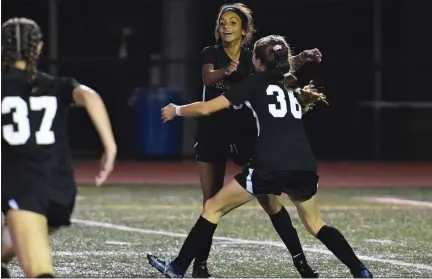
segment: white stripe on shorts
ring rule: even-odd
[[[252,175],[254,171],[254,169],[249,168],[249,172],[247,177],[246,180],[246,190],[252,194],[253,194],[253,188],[252,179]]]

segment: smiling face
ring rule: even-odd
[[[241,41],[245,33],[245,32],[242,28],[242,21],[238,14],[232,11],[227,11],[220,16],[218,31],[219,33],[219,37],[223,43],[230,43],[238,41]]]

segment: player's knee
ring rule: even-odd
[[[223,215],[224,215],[223,208],[215,199],[211,198],[212,199],[207,200],[204,205],[202,216],[208,220],[213,223],[218,223],[218,222]]]
[[[205,191],[203,188],[203,206],[205,206],[205,204],[211,197],[211,193],[210,189],[209,191]]]
[[[262,203],[260,201],[260,203],[262,207],[268,215],[273,215],[278,213],[282,209],[282,205],[279,201],[278,199],[269,199],[268,202]]]
[[[325,224],[321,218],[319,217],[315,217],[317,218],[308,218],[303,221],[303,224],[306,229],[311,235],[316,236],[319,231]]]
[[[268,215],[273,215],[279,212],[282,208],[282,204],[276,199],[275,200],[271,200],[271,202],[269,203],[267,208],[264,208]]]

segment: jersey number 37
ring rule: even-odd
[[[288,107],[286,98],[285,93],[283,89],[276,85],[269,85],[266,90],[267,95],[276,95],[276,99],[279,105],[279,109],[276,104],[269,104],[269,111],[272,116],[277,118],[281,118],[285,117],[288,112]],[[288,92],[290,111],[294,118],[298,119],[302,119],[302,112],[301,107],[293,92]]]
[[[57,101],[56,97],[50,96],[44,96],[30,97],[28,105],[21,97],[15,96],[9,96],[3,98],[1,105],[2,115],[12,113],[12,116],[14,124],[7,124],[2,126],[2,136],[6,142],[13,146],[26,144],[31,136],[31,122],[29,119],[29,108],[33,111],[44,111],[40,126],[38,130],[35,134],[35,140],[38,145],[49,145],[55,143],[55,137],[54,133],[51,129],[57,110]]]

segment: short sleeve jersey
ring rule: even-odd
[[[301,107],[293,92],[287,92],[280,83],[281,77],[276,77],[267,72],[259,72],[249,77],[234,87],[224,95],[233,105],[245,102],[248,107],[252,110],[256,120],[258,135],[250,167],[265,170],[285,170],[316,171],[316,161],[303,127],[302,120],[302,112]]]
[[[210,86],[204,86],[202,98],[202,101],[207,101],[215,98],[219,96],[230,89],[232,85],[241,81],[247,77],[253,72],[252,57],[252,52],[246,48],[242,48],[240,53],[239,64],[237,70],[230,75],[221,80],[215,84]],[[206,47],[203,51],[202,56],[202,65],[209,64],[213,64],[215,70],[223,68],[227,66],[231,61],[230,57],[226,53],[221,45],[220,45]]]
[[[42,79],[39,78],[41,74],[39,72],[34,84],[28,83],[28,73],[17,69],[10,69],[2,76],[2,95],[1,100],[2,110],[2,158],[10,163],[15,162],[22,162],[38,164],[53,160],[56,150],[56,133],[59,128],[56,124],[58,119],[60,109],[67,103],[72,102],[72,93],[61,89],[61,85],[53,78],[47,75]]]
[[[238,69],[230,75],[219,81],[215,84],[208,86],[203,86],[203,92],[199,99],[202,101],[207,101],[215,98],[228,91],[235,84],[243,80],[250,75],[253,71],[252,56],[252,52],[246,48],[242,48],[240,55]],[[205,138],[213,140],[220,139],[221,141],[230,140],[228,136],[232,131],[231,126],[227,125],[232,121],[233,113],[232,108],[221,111],[210,116],[203,117],[198,120],[198,138]],[[229,64],[231,60],[224,50],[222,46],[223,45],[207,46],[203,51],[201,65],[213,64],[215,70],[223,68]]]

